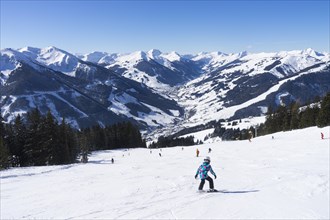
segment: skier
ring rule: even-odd
[[[253,136],[252,131],[249,131],[249,141],[250,143]]]
[[[324,139],[324,135],[321,131],[321,139]]]
[[[199,191],[203,190],[203,187],[205,183],[205,180],[208,180],[209,182],[209,184],[210,190],[208,191],[212,192],[216,191],[214,188],[213,179],[209,176],[207,175],[208,171],[210,171],[216,180],[216,176],[217,177],[210,164],[210,157],[208,156],[206,156],[202,165],[198,168],[196,173],[195,176],[195,180],[197,177],[199,173],[201,181],[198,189]]]
[[[211,153],[212,149],[210,147],[208,150],[208,153]]]
[[[112,157],[111,161],[112,165],[114,163],[114,159]]]
[[[199,151],[197,147],[196,152],[196,157],[200,156],[199,155]]]

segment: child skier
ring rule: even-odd
[[[217,190],[214,189],[213,179],[209,176],[207,175],[208,171],[210,171],[216,180],[216,176],[217,177],[210,164],[210,157],[208,156],[206,156],[202,165],[198,168],[196,173],[195,176],[195,180],[197,177],[199,173],[201,181],[199,187],[200,192],[202,189],[203,191],[203,187],[205,183],[205,179],[209,181],[210,190],[208,191],[212,192]]]

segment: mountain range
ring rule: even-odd
[[[193,55],[188,54],[182,55],[176,52],[164,53],[155,49],[146,52],[140,51],[124,54],[100,52],[94,52],[87,54],[73,54],[55,47],[39,48],[27,47],[18,49],[1,49],[0,98],[1,115],[7,123],[13,121],[17,114],[24,114],[37,106],[41,112],[45,113],[50,110],[59,122],[63,118],[75,128],[83,128],[97,124],[104,126],[122,121],[130,121],[138,125],[144,132],[149,133],[159,129],[169,128],[176,130],[201,124],[214,120],[225,119],[236,119],[264,115],[268,107],[282,105],[298,100],[303,103],[313,100],[317,97],[321,97],[330,91],[330,53],[320,53],[311,49],[290,51],[284,51],[273,53],[250,53],[246,52],[227,54],[220,52],[205,52]]]

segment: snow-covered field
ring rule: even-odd
[[[330,139],[321,140],[320,131],[329,137],[330,127],[320,129],[315,127],[295,131],[278,133],[253,139],[252,142],[244,141],[222,142],[182,148],[180,147],[154,150],[144,149],[119,150],[96,152],[91,156],[88,164],[79,164],[60,166],[17,168],[1,171],[1,219],[191,219],[329,219],[329,157]],[[215,181],[215,188],[219,189],[221,193],[197,193],[199,181],[194,179],[196,170],[205,155],[211,156],[211,164],[218,177]],[[194,155],[197,147],[202,154],[198,158]],[[208,147],[212,147],[212,153],[207,153]],[[110,163],[111,158],[115,158],[115,164]],[[207,182],[204,189],[208,188]]]

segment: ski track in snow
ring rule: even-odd
[[[322,128],[313,128],[273,134],[252,139],[251,143],[247,141],[220,142],[188,147],[153,149],[151,154],[149,149],[124,149],[93,152],[87,164],[74,164],[70,165],[14,168],[0,172],[1,190],[1,219],[161,219],[329,219],[329,155],[330,139],[320,140],[320,131],[329,137],[330,127]],[[211,155],[211,164],[218,177],[214,181],[219,193],[198,193],[197,189],[200,181],[193,178],[205,155]],[[202,154],[198,158],[194,155],[197,147]],[[212,147],[212,153],[207,153],[208,147]],[[203,189],[209,189],[207,180]],[[110,159],[115,158],[115,163],[111,164]]]

